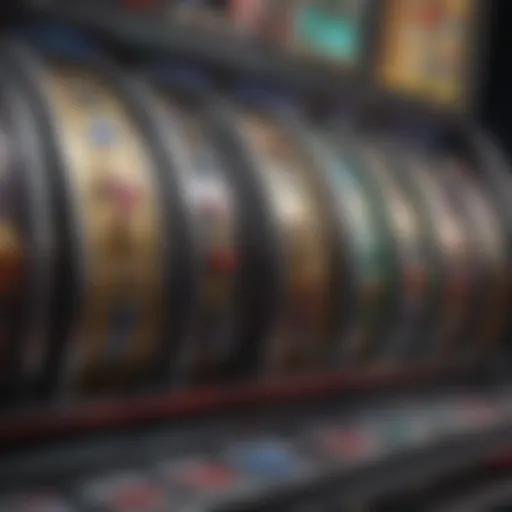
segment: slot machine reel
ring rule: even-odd
[[[497,213],[503,233],[508,262],[502,276],[504,286],[508,287],[508,296],[501,307],[506,311],[512,307],[512,182],[509,163],[497,144],[487,134],[470,126],[461,134],[460,147],[461,152],[457,156],[466,168],[470,170],[473,178],[489,197]],[[512,334],[512,319],[510,318],[505,323],[501,337],[501,348],[494,356],[494,368],[499,368],[499,372],[508,373],[506,367],[510,358],[509,346]]]
[[[26,277],[26,259],[24,253],[27,249],[23,240],[23,228],[20,217],[20,182],[15,172],[11,145],[12,145],[4,126],[1,127],[0,150],[2,157],[2,172],[0,176],[0,203],[1,207],[0,228],[0,309],[2,313],[2,324],[0,330],[2,337],[0,343],[2,356],[0,358],[2,369],[0,388],[2,399],[4,392],[8,391],[15,376],[11,375],[15,358],[14,350],[19,337],[23,320],[21,319],[24,295],[23,290]]]
[[[407,357],[419,364],[431,362],[437,358],[439,363],[439,344],[449,343],[445,340],[440,341],[436,338],[439,334],[436,330],[443,321],[443,295],[450,283],[446,278],[445,268],[448,263],[449,255],[446,233],[442,233],[442,227],[447,228],[447,209],[441,193],[432,180],[428,170],[428,163],[420,156],[400,145],[379,140],[379,145],[386,154],[389,164],[387,168],[400,191],[408,198],[408,202],[414,213],[418,239],[417,250],[423,255],[424,281],[423,303],[420,307],[416,329]],[[404,211],[403,216],[409,215]]]
[[[343,148],[345,157],[355,166],[374,210],[374,217],[378,219],[386,265],[381,314],[381,334],[377,343],[370,344],[366,357],[371,359],[373,364],[388,366],[394,366],[411,360],[426,322],[426,313],[431,292],[431,263],[425,255],[419,214],[406,191],[401,185],[391,167],[396,164],[382,145],[374,140],[350,138],[350,143],[343,144],[344,135],[334,128],[330,128],[325,134],[330,145]]]
[[[500,215],[500,211],[487,188],[474,177],[470,168],[461,161],[449,157],[445,162],[446,185],[451,188],[454,199],[466,213],[469,224],[468,231],[472,232],[474,239],[473,253],[478,260],[482,283],[479,304],[474,316],[474,327],[468,337],[472,345],[469,355],[470,361],[488,361],[496,352],[500,344],[507,320],[510,291],[510,266],[506,227]]]
[[[317,183],[317,173],[311,163],[304,160],[301,149],[280,118],[279,107],[273,112],[271,104],[256,98],[244,99],[241,93],[242,100],[237,108],[232,108],[227,116],[231,127],[230,137],[247,172],[251,177],[253,187],[264,200],[264,212],[269,221],[277,259],[277,273],[278,296],[268,334],[259,341],[260,345],[256,359],[259,373],[268,376],[292,375],[317,371],[325,366],[330,340],[331,319],[330,286],[332,249],[329,234],[329,221]]]
[[[470,250],[470,242],[464,221],[451,200],[435,170],[438,163],[425,153],[409,151],[402,148],[402,157],[406,165],[397,168],[416,205],[423,210],[423,215],[427,224],[424,231],[426,236],[432,238],[429,247],[433,252],[432,259],[437,265],[437,278],[432,305],[433,309],[424,352],[427,360],[443,365],[447,364],[452,365],[457,363],[458,353],[464,345],[463,332],[470,313],[471,298],[474,293],[475,281]]]
[[[243,238],[242,227],[239,221],[244,207],[226,169],[229,164],[211,136],[207,121],[201,111],[201,93],[180,93],[176,84],[174,89],[163,84],[168,83],[169,73],[156,73],[154,88],[143,82],[139,84],[136,101],[143,106],[149,120],[154,126],[155,136],[166,157],[167,165],[166,172],[182,192],[187,218],[185,228],[189,233],[191,247],[190,266],[194,274],[191,298],[193,309],[181,343],[177,350],[167,362],[167,372],[176,383],[192,385],[222,382],[233,374],[235,361],[243,336],[239,313],[245,299],[238,293],[244,265],[241,261],[240,250]],[[172,194],[175,187],[167,186],[166,194]]]
[[[385,196],[384,200],[388,208],[399,269],[398,279],[399,293],[399,307],[388,338],[384,343],[381,357],[385,360],[407,361],[413,357],[418,348],[428,342],[424,338],[428,321],[427,314],[434,284],[433,273],[435,272],[430,257],[432,252],[425,248],[432,242],[423,235],[421,214],[407,192],[402,186],[392,168],[401,165],[400,161],[389,154],[383,146],[371,142],[367,147],[362,148],[361,157]]]
[[[389,246],[379,224],[380,213],[369,193],[356,163],[344,146],[330,144],[327,136],[318,128],[311,125],[301,130],[296,125],[294,133],[306,159],[310,159],[316,167],[325,197],[325,204],[329,206],[328,213],[331,218],[331,238],[335,249],[332,267],[333,303],[333,317],[336,321],[333,334],[334,340],[330,357],[331,365],[338,369],[364,365],[382,333],[383,323],[383,311],[386,307],[386,298],[390,267]]]
[[[114,68],[99,55],[96,49],[73,34],[52,27],[25,33],[33,45],[11,42],[5,51],[9,68],[22,85],[38,113],[38,129],[46,136],[48,177],[56,191],[59,211],[60,279],[58,283],[59,307],[52,312],[53,347],[48,348],[41,386],[47,394],[54,392],[62,396],[80,396],[94,394],[100,390],[126,390],[146,376],[152,367],[162,341],[163,276],[166,269],[166,247],[160,232],[164,227],[158,192],[157,164],[141,136],[141,131],[126,105],[117,94]]]
[[[42,354],[49,341],[47,325],[52,294],[52,280],[54,260],[54,236],[50,192],[43,175],[41,141],[34,128],[32,112],[7,71],[2,67],[1,71],[2,79],[0,107],[0,161],[0,307],[1,311],[0,346],[0,405],[19,406],[20,399],[24,402],[42,363]]]

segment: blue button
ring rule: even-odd
[[[291,451],[283,444],[275,441],[264,441],[260,442],[253,442],[239,445],[230,449],[228,453],[228,461],[240,470],[250,473],[255,476],[266,478],[286,478],[296,473],[300,466],[300,461],[297,455]]]

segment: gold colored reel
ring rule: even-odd
[[[157,196],[151,161],[138,133],[124,106],[99,75],[73,64],[48,64],[42,86],[49,99],[59,130],[59,136],[65,161],[70,194],[68,200],[73,202],[83,254],[82,297],[69,345],[65,347],[68,356],[65,370],[72,390],[83,391],[112,386],[116,388],[144,374],[154,361],[158,344],[161,340],[162,296],[162,256]]]
[[[279,250],[282,261],[282,298],[278,319],[269,338],[264,360],[265,372],[279,374],[318,368],[322,363],[328,338],[327,334],[329,319],[328,289],[330,276],[329,255],[329,238],[322,205],[315,191],[314,176],[315,170],[306,163],[292,140],[284,131],[268,118],[250,113],[239,115],[239,129],[253,152],[279,235]]]
[[[369,354],[380,341],[389,279],[389,259],[385,237],[381,232],[378,219],[380,215],[356,156],[351,137],[347,134],[335,134],[326,132],[311,133],[304,143],[309,142],[307,150],[316,155],[319,177],[327,188],[328,201],[331,205],[329,214],[334,226],[333,242],[339,247],[333,267],[335,271],[341,267],[340,279],[332,279],[334,285],[342,290],[337,290],[334,314],[340,327],[335,334],[330,366],[337,368],[359,364],[365,364]]]

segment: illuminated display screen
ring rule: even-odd
[[[292,45],[300,51],[348,64],[358,64],[363,56],[364,44],[364,26],[368,4],[367,0],[321,0],[296,2],[291,18],[292,28]]]
[[[382,50],[379,66],[379,73],[381,81],[391,88],[417,95],[438,103],[460,106],[464,103],[464,91],[469,54],[470,39],[475,4],[474,0],[388,0],[384,15]]]

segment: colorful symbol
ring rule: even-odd
[[[111,204],[115,205],[116,211],[123,217],[131,214],[140,201],[140,191],[138,186],[134,183],[127,181],[124,177],[118,176],[106,175],[97,183],[97,192],[98,196],[111,202]]]

